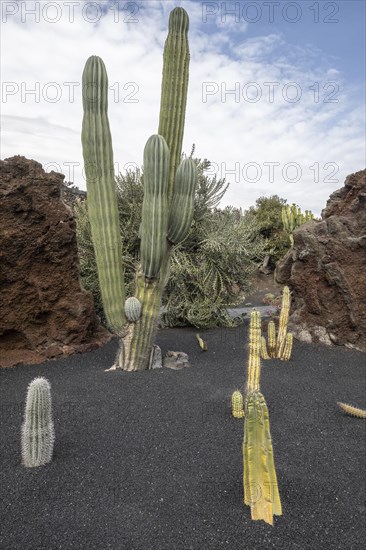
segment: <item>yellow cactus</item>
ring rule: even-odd
[[[237,390],[233,392],[232,397],[232,414],[234,418],[244,418],[243,397],[239,390]]]
[[[281,515],[282,511],[273,456],[273,451],[270,432],[268,409],[264,397],[258,390],[247,395],[246,404],[244,430],[243,455],[244,465],[243,474],[244,496],[244,503],[251,507],[251,516],[253,520],[263,520],[273,526],[273,515]]]
[[[290,289],[286,286],[283,290],[282,302],[277,339],[276,338],[276,329],[274,321],[271,320],[268,324],[268,353],[266,353],[267,349],[265,346],[265,342],[261,344],[262,352],[262,359],[277,358],[286,361],[290,359],[292,350],[293,340],[292,334],[287,334],[287,329],[290,307]]]
[[[349,415],[359,418],[366,419],[366,410],[361,409],[344,403],[338,402],[338,406],[346,413]]]
[[[279,358],[284,361],[288,361],[290,359],[292,351],[293,341],[293,336],[290,332],[286,337],[285,345],[282,356]]]
[[[290,290],[286,285],[283,290],[282,304],[281,309],[279,324],[279,328],[277,340],[276,351],[276,356],[281,359],[286,341],[287,328],[290,308]]]
[[[276,357],[276,330],[274,321],[270,321],[268,324],[268,349],[270,357]]]
[[[262,336],[261,339],[261,357],[265,360],[271,359],[270,358],[270,357],[267,350],[267,346],[266,341],[264,336]]]
[[[250,321],[249,344],[249,359],[248,364],[247,387],[247,393],[257,390],[259,390],[260,368],[261,339],[261,320],[259,311],[253,310],[251,313]]]

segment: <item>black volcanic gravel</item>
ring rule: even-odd
[[[201,352],[192,329],[167,329],[159,331],[158,342],[164,349],[187,351],[193,367],[180,371],[162,370],[139,373],[104,372],[113,362],[117,344],[115,340],[95,352],[52,361],[42,365],[0,370],[1,436],[0,487],[1,491],[0,546],[2,550],[134,550],[299,549],[361,549],[365,543],[365,421],[346,416],[337,408],[336,401],[345,401],[365,408],[365,354],[339,347],[330,348],[296,342],[291,363],[277,361],[263,362],[261,387],[269,407],[275,459],[284,516],[276,517],[274,527],[250,520],[250,511],[242,502],[242,452],[243,422],[230,416],[231,391],[244,385],[247,358],[246,343],[248,326],[238,328],[207,331],[200,334],[208,341],[208,352]],[[27,386],[35,376],[45,376],[51,382],[56,439],[53,463],[40,468],[26,469],[20,465],[20,429]]]

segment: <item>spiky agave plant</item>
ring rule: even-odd
[[[23,465],[27,467],[37,467],[49,463],[52,459],[54,440],[54,428],[52,416],[51,391],[49,381],[42,377],[38,377],[31,382],[28,388],[26,402],[24,422],[22,426],[21,447]]]
[[[274,321],[270,321],[268,324],[268,346],[264,336],[261,337],[261,355],[263,359],[278,358],[284,361],[288,361],[291,357],[293,342],[293,335],[287,331],[290,307],[290,291],[286,285],[283,290],[283,293],[278,333],[276,339],[276,330]]]
[[[251,311],[249,342],[249,355],[245,398],[243,456],[243,471],[244,503],[250,507],[252,520],[263,520],[273,526],[273,515],[282,515],[282,508],[278,488],[270,429],[268,408],[264,397],[260,390],[260,357],[261,339],[260,316],[259,311]]]
[[[141,307],[137,316],[136,310],[137,302],[124,303],[124,274],[113,164],[113,152],[107,112],[108,102],[107,96],[108,84],[107,74],[103,61],[94,55],[88,59],[83,74],[83,97],[84,113],[82,139],[88,197],[88,209],[103,305],[109,327],[120,337],[120,347],[113,367],[131,371],[145,370],[153,363],[154,341],[160,305],[168,274],[171,254],[174,245],[185,239],[192,223],[195,191],[197,178],[195,162],[191,159],[181,160],[182,146],[187,96],[189,57],[188,35],[189,19],[184,8],[175,8],[169,16],[169,30],[164,49],[161,101],[158,134],[151,136],[146,144],[144,152],[144,196],[142,212],[140,258],[141,263],[136,275],[135,296]]]

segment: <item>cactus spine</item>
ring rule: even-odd
[[[244,418],[243,397],[240,391],[238,390],[237,390],[233,392],[231,400],[232,400],[232,414],[234,418]]]
[[[243,456],[243,475],[244,503],[251,507],[251,516],[253,520],[262,520],[273,525],[273,515],[282,515],[282,510],[274,462],[272,442],[270,432],[269,415],[265,399],[260,390],[260,348],[261,344],[260,315],[256,310],[251,313],[249,340],[249,357],[248,364],[246,394],[245,398]]]
[[[25,412],[25,418],[22,427],[21,447],[22,453],[22,462],[25,467],[37,467],[49,463],[52,459],[54,440],[54,428],[52,418],[52,410],[50,384],[44,377],[34,378],[28,387]]]
[[[140,318],[141,312],[141,304],[139,300],[135,297],[130,297],[126,300],[125,305],[125,313],[127,320],[131,322],[135,322]]]
[[[94,55],[87,60],[84,70],[82,80],[83,105],[84,111],[82,130],[82,138],[84,165],[86,177],[88,201],[88,213],[89,217],[104,311],[110,328],[119,331],[125,323],[124,308],[124,274],[122,258],[122,251],[114,173],[112,143],[107,111],[108,107],[108,76],[102,59]]]
[[[286,286],[283,290],[283,294],[277,339],[276,338],[276,330],[274,321],[270,321],[268,324],[268,351],[265,341],[261,346],[261,354],[263,359],[276,358],[286,361],[290,359],[292,351],[293,341],[293,335],[287,333],[290,305],[290,289]]]
[[[363,419],[366,419],[366,410],[361,409],[345,403],[337,402],[338,406],[348,415]]]

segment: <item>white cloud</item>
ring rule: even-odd
[[[190,44],[191,56],[189,94],[186,119],[184,150],[188,153],[195,142],[197,155],[214,161],[219,176],[225,176],[232,183],[222,203],[248,207],[262,194],[277,194],[317,213],[323,208],[330,193],[341,186],[347,174],[364,168],[364,123],[359,91],[343,80],[336,59],[329,59],[310,44],[306,49],[287,43],[284,36],[275,33],[246,39],[246,24],[240,27],[241,35],[234,31],[234,17],[220,18],[209,25],[202,22],[201,2],[185,1],[184,5],[190,16]],[[70,180],[69,163],[77,163],[74,180],[79,187],[86,188],[81,172],[82,156],[80,137],[82,117],[80,82],[84,64],[89,56],[95,54],[103,58],[107,66],[110,87],[109,110],[115,160],[120,170],[128,163],[141,164],[144,145],[149,135],[157,131],[162,65],[162,54],[169,11],[179,2],[171,1],[142,3],[134,17],[126,11],[107,10],[96,26],[88,21],[76,7],[74,22],[70,22],[64,2],[59,1],[62,17],[54,25],[41,17],[39,24],[27,17],[22,23],[19,13],[3,24],[3,43],[7,46],[2,56],[2,91],[3,133],[2,158],[22,154],[43,163],[55,163]],[[335,80],[339,90],[328,84]],[[135,24],[123,20],[137,18]],[[36,96],[25,92],[36,89]],[[33,2],[27,1],[28,10]]]

